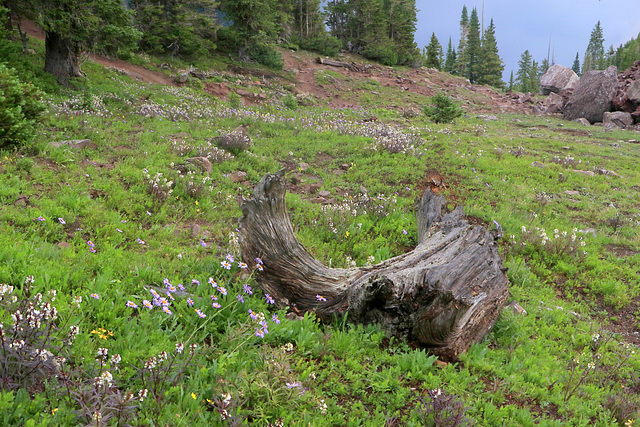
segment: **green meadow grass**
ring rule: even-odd
[[[0,152],[0,282],[15,287],[0,300],[5,360],[27,360],[25,349],[8,352],[16,304],[40,293],[58,309],[58,318],[49,322],[47,349],[65,358],[62,377],[21,375],[20,364],[4,363],[2,384],[18,383],[0,393],[0,414],[3,425],[249,425],[430,425],[464,411],[467,424],[482,426],[626,426],[638,417],[639,361],[636,353],[638,322],[638,156],[637,132],[591,128],[549,117],[501,115],[494,121],[467,115],[453,124],[433,124],[423,116],[407,119],[398,111],[378,107],[391,102],[371,100],[369,109],[287,108],[277,91],[261,106],[233,106],[196,88],[162,87],[138,83],[89,62],[84,66],[91,84],[77,91],[52,95],[49,111],[39,126],[40,135],[31,147]],[[489,229],[502,228],[501,248],[511,284],[509,296],[528,312],[519,316],[506,309],[487,338],[470,349],[458,363],[440,364],[423,349],[386,337],[379,327],[350,325],[348,318],[321,325],[312,314],[290,319],[271,305],[255,283],[256,260],[246,260],[247,268],[239,266],[236,230],[241,213],[236,198],[249,196],[261,176],[285,167],[294,181],[286,199],[295,231],[307,249],[324,263],[339,267],[376,263],[409,250],[416,244],[415,204],[435,172],[441,177],[440,192]],[[239,125],[245,126],[254,146],[213,166],[213,173],[178,174],[186,159],[208,149],[209,139],[232,132]],[[146,308],[154,293],[182,285],[165,307]],[[93,144],[82,150],[52,148],[47,142],[90,138]],[[332,203],[320,204],[304,187],[316,183],[316,192],[329,190]],[[387,89],[365,81],[354,84],[387,98]],[[73,324],[80,328],[73,344],[59,348]],[[112,374],[110,387],[96,380]],[[238,172],[247,173],[238,183],[230,179]],[[35,277],[30,289],[23,284],[30,274]],[[339,77],[325,71],[317,80]],[[584,174],[599,169],[615,172]],[[375,114],[376,123],[362,121]]]

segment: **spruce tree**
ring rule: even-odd
[[[398,57],[398,62],[401,64],[410,65],[419,54],[414,38],[417,22],[417,10],[415,0],[385,0],[385,10],[388,17],[388,30],[387,28],[388,37],[392,42]]]
[[[576,57],[572,66],[572,70],[579,76],[581,75],[580,68],[580,66],[579,53],[576,53]]]
[[[504,70],[504,64],[500,57],[499,58],[497,43],[495,36],[495,28],[493,19],[491,19],[489,27],[485,30],[482,42],[481,67],[481,75],[480,82],[489,85],[500,88],[504,88],[504,83],[502,79],[502,74]]]
[[[514,75],[513,70],[511,70],[510,75],[510,77],[508,85],[508,91],[513,91],[515,82],[514,81]]]
[[[466,76],[471,83],[477,83],[480,81],[481,73],[481,63],[482,49],[480,37],[480,25],[476,8],[473,8],[469,20],[469,28],[464,56],[465,56],[466,68],[465,78]]]
[[[587,71],[598,69],[603,69],[605,64],[605,56],[603,31],[599,20],[591,33],[590,39],[585,53],[582,70],[583,75]]]
[[[516,75],[515,86],[517,90],[524,92],[529,92],[531,88],[530,87],[530,79],[532,67],[532,58],[530,52],[526,49],[521,55],[521,57],[518,63],[519,68]]]
[[[460,23],[460,39],[457,54],[458,62],[457,66],[458,70],[458,74],[462,75],[466,75],[466,71],[467,67],[466,62],[466,49],[469,27],[469,18],[467,8],[464,4],[462,12]]]
[[[540,88],[540,67],[537,61],[532,60],[528,78],[528,88],[527,92],[531,92],[535,93],[539,92]]]
[[[452,40],[450,36],[444,66],[444,71],[448,72],[452,74],[456,74],[457,58],[456,51],[453,47]]]
[[[425,66],[439,70],[441,70],[442,66],[442,58],[443,54],[442,47],[437,38],[434,32],[432,34],[429,45],[426,48],[426,55]]]

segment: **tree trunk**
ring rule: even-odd
[[[82,73],[80,69],[79,60],[79,50],[73,46],[70,40],[55,32],[46,32],[45,45],[45,71],[55,76],[59,83],[66,86],[69,86],[70,77],[81,77]]]
[[[508,296],[508,281],[493,236],[482,227],[469,224],[460,206],[451,212],[444,212],[446,200],[428,189],[423,196],[418,211],[418,246],[412,251],[372,266],[347,269],[328,268],[312,257],[296,238],[286,211],[284,170],[265,175],[255,188],[252,198],[241,202],[242,215],[239,239],[242,259],[250,265],[259,257],[264,263],[264,270],[256,278],[261,287],[274,298],[279,307],[288,307],[297,312],[313,311],[321,320],[328,321],[335,316],[347,315],[349,321],[357,323],[378,323],[391,335],[410,340],[417,340],[443,359],[454,360],[472,344],[481,340],[492,328]]]

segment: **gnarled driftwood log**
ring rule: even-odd
[[[248,263],[259,257],[264,261],[264,271],[257,276],[258,283],[276,300],[278,306],[295,308],[298,312],[313,311],[323,321],[348,313],[348,320],[357,323],[379,323],[389,334],[407,339],[414,339],[428,347],[432,353],[446,359],[454,360],[472,344],[479,341],[491,330],[508,297],[508,281],[492,235],[482,227],[472,225],[466,220],[461,207],[447,213],[445,198],[426,189],[418,210],[418,246],[412,251],[372,266],[347,269],[328,268],[309,254],[296,238],[286,210],[284,171],[265,175],[255,188],[252,198],[241,201],[242,215],[239,237],[242,258]],[[318,301],[315,295],[321,295],[327,301]]]

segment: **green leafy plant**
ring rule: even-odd
[[[45,108],[44,104],[40,101],[42,94],[39,90],[29,83],[21,83],[13,70],[0,63],[0,81],[3,83],[0,86],[0,148],[5,148],[12,145],[18,145],[30,142],[34,135],[34,125],[36,120],[41,114]]]

